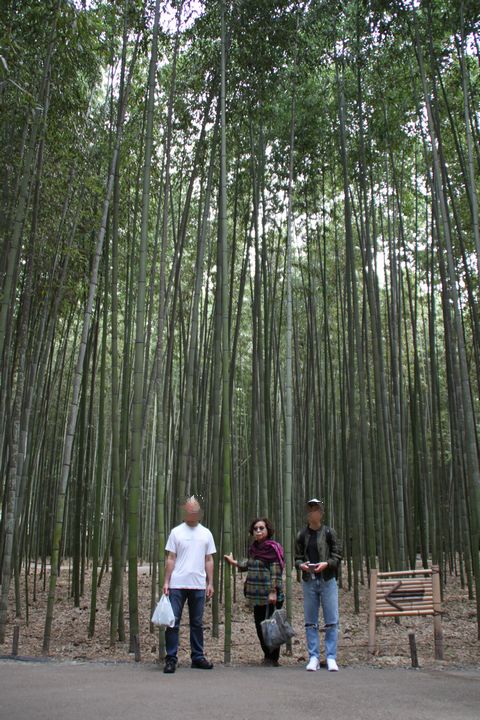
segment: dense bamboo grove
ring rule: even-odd
[[[139,560],[152,565],[152,602],[162,581],[164,536],[177,518],[179,501],[192,492],[201,496],[220,552],[244,551],[248,522],[257,512],[271,516],[290,559],[295,529],[301,525],[304,498],[318,494],[326,500],[329,521],[343,538],[346,563],[343,586],[357,594],[366,567],[401,568],[432,561],[441,563],[444,583],[456,572],[480,609],[480,481],[478,416],[480,411],[479,227],[480,17],[474,0],[291,2],[240,0],[236,2],[11,0],[1,3],[0,96],[1,101],[0,408],[0,643],[4,638],[9,588],[15,587],[15,614],[23,615],[37,585],[22,583],[22,575],[40,567],[50,590],[43,646],[48,653],[58,576],[64,557],[72,560],[72,602],[79,605],[87,567],[94,572],[89,633],[95,634],[96,582],[109,570],[112,644],[125,633],[124,611],[128,610],[130,640],[138,633],[136,567]],[[214,629],[225,611],[225,659],[229,661],[230,575],[218,572]],[[129,593],[123,598],[122,576],[128,569]]]

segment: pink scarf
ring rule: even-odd
[[[255,541],[250,545],[249,552],[249,557],[267,562],[279,562],[282,570],[285,568],[285,562],[284,551],[281,544],[273,540],[269,539],[260,543]]]

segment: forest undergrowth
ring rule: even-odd
[[[411,666],[408,633],[415,632],[420,667],[446,669],[469,667],[480,669],[480,643],[477,638],[475,601],[469,599],[467,589],[462,587],[458,577],[450,574],[443,589],[442,614],[444,641],[444,661],[434,661],[433,618],[402,618],[399,624],[392,619],[380,619],[377,628],[377,647],[375,655],[368,653],[368,585],[360,585],[360,612],[355,614],[353,592],[346,589],[346,572],[339,592],[340,626],[338,658],[340,666],[363,666],[407,668]],[[69,565],[66,561],[60,574],[49,657],[57,660],[134,662],[134,655],[129,653],[128,640],[111,647],[109,641],[110,614],[107,605],[110,576],[106,573],[99,588],[95,637],[88,638],[90,573],[86,574],[84,594],[79,607],[75,608],[71,595]],[[22,618],[14,619],[14,603],[12,594],[5,642],[0,648],[0,655],[11,655],[14,625],[20,625],[18,654],[21,658],[42,656],[42,644],[48,588],[48,580],[45,589],[42,576],[37,575],[35,599],[33,595],[34,575],[28,575],[29,595],[28,622],[23,608]],[[243,598],[243,579],[236,576],[232,617],[232,665],[260,665],[262,655],[255,632],[252,615]],[[150,596],[151,580],[149,567],[144,565],[138,569],[141,662],[154,663],[159,661],[159,631],[150,632]],[[290,655],[283,649],[280,661],[282,666],[302,665],[307,661],[304,637],[301,585],[293,582],[293,625],[296,632]],[[208,602],[205,613],[205,654],[216,664],[223,663],[223,636],[222,605],[220,611],[219,638],[212,637],[212,608]],[[186,609],[181,630],[179,657],[180,666],[189,666],[188,615]],[[125,574],[125,597],[128,592]]]

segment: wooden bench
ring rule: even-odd
[[[441,600],[439,567],[434,565],[431,569],[398,571],[386,573],[371,569],[370,576],[369,644],[369,651],[374,654],[376,642],[376,619],[382,617],[423,616],[433,616],[435,649],[435,659],[443,659],[443,633],[441,621]]]

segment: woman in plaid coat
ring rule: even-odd
[[[264,655],[263,664],[271,666],[278,666],[280,648],[270,649],[265,645],[261,629],[261,622],[272,614],[274,610],[282,607],[284,600],[282,575],[285,564],[283,547],[273,539],[274,529],[267,517],[254,518],[250,525],[249,531],[254,540],[249,547],[248,558],[242,561],[238,561],[233,558],[232,554],[224,556],[226,561],[241,572],[247,572],[244,588],[244,593],[248,604],[253,610],[254,619],[257,633]]]

